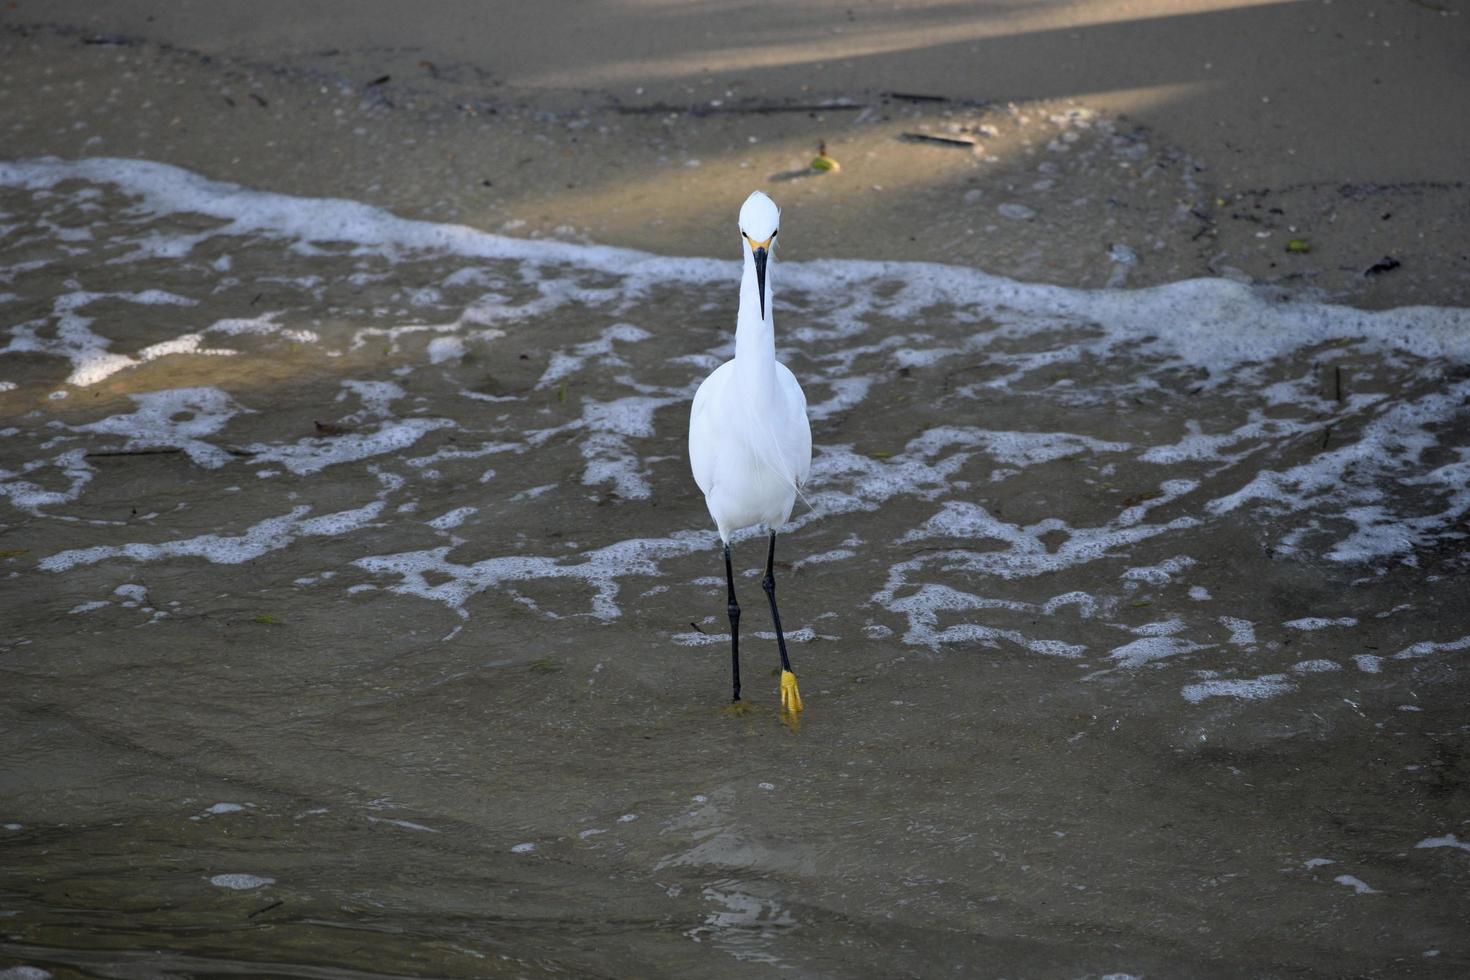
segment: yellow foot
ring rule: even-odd
[[[782,670],[780,678],[780,693],[781,709],[783,713],[795,714],[803,711],[803,702],[798,688],[797,679],[794,673],[787,670]]]
[[[754,713],[755,709],[749,705],[749,703],[742,700],[736,700],[723,709],[724,713],[732,717],[746,717]]]

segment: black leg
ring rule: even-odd
[[[776,601],[773,569],[776,534],[773,530],[770,534],[770,539],[766,571],[762,583],[764,589],[769,599],[774,625],[777,637],[782,669],[788,672],[792,670],[788,655]]]
[[[738,645],[738,631],[740,615],[740,608],[737,601],[734,586],[730,547],[727,542],[724,546],[724,557],[727,576],[727,611],[730,623],[732,644],[732,658],[733,702],[740,702],[741,692]]]
[[[775,595],[774,568],[774,554],[776,535],[774,529],[770,535],[766,572],[762,584],[770,602],[772,616],[777,637],[782,667],[780,682],[780,694],[783,720],[795,730],[797,715],[804,709],[795,674],[791,668]]]

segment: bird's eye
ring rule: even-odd
[[[772,240],[774,240],[777,236],[779,232],[777,229],[775,232],[774,230],[771,236]]]

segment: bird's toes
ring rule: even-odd
[[[780,694],[782,712],[794,714],[803,710],[803,704],[794,672],[782,670],[780,684]]]

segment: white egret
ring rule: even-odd
[[[732,706],[743,709],[739,672],[739,607],[735,593],[730,544],[733,532],[761,524],[769,530],[769,546],[763,587],[769,599],[781,660],[780,693],[782,712],[794,716],[803,706],[787,651],[775,597],[774,554],[777,529],[788,520],[798,494],[811,469],[811,439],[805,396],[793,373],[775,357],[770,271],[779,222],[779,210],[770,198],[757,190],[745,200],[739,215],[743,263],[734,357],[720,366],[699,386],[691,409],[689,449],[692,470],[723,543],[728,588],[727,607],[731,631],[733,695]]]

